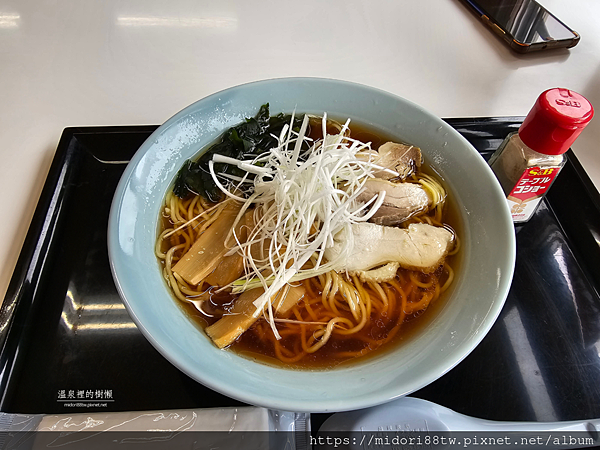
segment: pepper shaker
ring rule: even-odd
[[[594,113],[592,105],[585,97],[571,90],[560,88],[554,88],[545,91],[540,95],[517,132],[510,133],[488,161],[506,195],[514,223],[523,223],[530,219],[566,161],[566,152],[592,118]]]

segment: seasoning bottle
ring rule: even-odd
[[[585,97],[570,90],[561,88],[553,88],[542,93],[537,100],[517,132],[510,133],[490,159],[489,163],[504,190],[515,223],[523,223],[530,219],[566,161],[566,152],[593,116],[593,107]]]

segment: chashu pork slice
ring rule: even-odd
[[[398,225],[419,212],[427,210],[432,200],[420,184],[402,182],[400,183],[394,183],[381,179],[375,178],[367,180],[361,192],[357,198],[359,202],[367,202],[382,191],[386,192],[383,203],[369,221],[381,225]]]
[[[387,180],[395,178],[405,179],[420,168],[422,163],[422,157],[421,150],[417,147],[405,144],[392,142],[387,142],[379,147],[377,151],[372,150],[368,152],[363,152],[356,155],[361,159],[367,160],[383,168],[397,172],[399,176],[384,170],[376,170],[372,173],[374,177]]]
[[[443,262],[447,254],[454,246],[453,233],[445,228],[419,223],[410,225],[406,228],[387,227],[371,223],[354,223],[350,227],[353,236],[353,245],[346,254],[347,258],[342,260],[337,270],[353,273],[364,271],[392,262],[398,262],[402,268],[421,271],[428,273],[435,271]],[[325,257],[330,261],[338,259],[344,251],[343,233],[334,239],[334,245],[326,250]]]

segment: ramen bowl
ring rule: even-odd
[[[129,163],[116,190],[109,219],[108,244],[111,267],[117,288],[132,319],[145,336],[165,358],[190,377],[216,391],[245,403],[274,409],[302,412],[326,412],[350,410],[374,406],[408,394],[438,379],[464,359],[486,335],[501,311],[511,283],[515,258],[514,228],[502,190],[485,161],[463,137],[443,121],[413,103],[384,91],[362,85],[327,79],[287,78],[256,82],[231,88],[197,101],[174,116],[156,130],[143,144]],[[422,149],[425,161],[444,179],[459,215],[461,248],[456,277],[445,300],[427,319],[427,323],[403,342],[374,356],[328,369],[300,370],[267,364],[231,351],[218,349],[176,302],[161,274],[161,268],[154,252],[160,215],[166,193],[183,163],[213,142],[227,129],[255,115],[261,105],[268,102],[272,114],[295,111],[340,118],[347,118]]]

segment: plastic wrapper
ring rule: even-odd
[[[274,449],[307,450],[310,444],[310,414],[279,411],[255,407],[239,407],[138,412],[86,413],[55,415],[33,415],[0,413],[0,449],[38,450],[51,448],[92,450],[99,449],[190,449]]]

